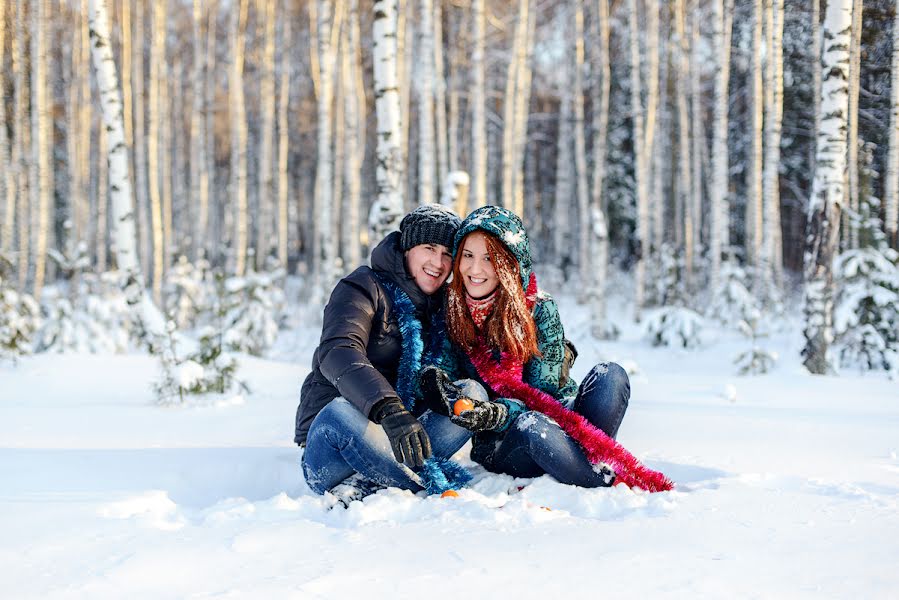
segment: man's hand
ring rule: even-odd
[[[452,414],[454,402],[462,395],[460,388],[452,382],[443,370],[434,366],[426,366],[419,375],[419,384],[423,397],[429,408],[440,415],[447,416]]]
[[[420,422],[406,409],[398,399],[387,399],[377,404],[372,414],[372,421],[381,424],[390,441],[396,460],[410,467],[418,468],[422,467],[426,459],[432,455],[431,444],[427,433]]]

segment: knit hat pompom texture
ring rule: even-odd
[[[426,204],[418,207],[407,214],[400,223],[401,241],[402,250],[406,251],[418,245],[425,244],[438,244],[452,249],[454,237],[462,220],[451,210],[439,204]]]
[[[463,238],[473,231],[480,230],[493,235],[508,248],[518,262],[523,289],[527,289],[532,268],[532,262],[528,237],[522,221],[514,212],[498,206],[488,205],[479,208],[470,213],[462,223],[455,237],[452,254],[456,255]]]

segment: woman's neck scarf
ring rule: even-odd
[[[496,298],[496,289],[491,294],[486,297],[479,299],[473,298],[466,293],[465,300],[476,328],[481,329],[485,321],[492,311],[494,307]]]
[[[418,377],[423,365],[435,364],[446,334],[442,311],[436,311],[432,314],[430,324],[430,342],[426,351],[422,335],[422,325],[416,314],[415,307],[408,295],[397,285],[379,276],[382,286],[391,298],[393,306],[393,313],[396,317],[402,337],[402,350],[399,363],[396,390],[406,408],[412,411],[421,394],[418,381]],[[473,477],[464,467],[447,458],[431,457],[425,461],[424,465],[418,473],[422,480],[422,484],[428,494],[442,493],[448,490],[464,487]]]
[[[483,335],[479,335],[478,342],[468,355],[482,380],[499,396],[523,401],[528,409],[540,412],[556,421],[567,434],[581,445],[588,459],[592,464],[605,463],[615,471],[617,480],[631,487],[636,487],[652,492],[673,490],[674,484],[664,474],[650,469],[643,465],[620,444],[581,415],[566,408],[550,395],[528,384],[523,381],[523,364],[504,352],[496,352],[488,346]],[[536,278],[531,272],[526,297],[529,309],[533,310],[536,300]]]

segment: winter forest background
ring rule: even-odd
[[[120,352],[143,346],[175,366],[159,394],[174,396],[232,386],[235,365],[227,350],[264,354],[298,305],[313,322],[336,279],[364,262],[371,245],[417,202],[446,202],[462,214],[489,201],[520,213],[530,231],[542,287],[553,293],[571,293],[590,308],[590,329],[598,339],[614,339],[620,325],[606,316],[605,297],[620,293],[654,345],[699,346],[704,326],[716,321],[745,332],[751,349],[737,361],[744,372],[764,373],[776,358],[758,342],[778,319],[802,306],[803,364],[815,374],[846,367],[899,371],[899,274],[896,249],[899,182],[899,35],[895,2],[760,0],[593,1],[399,0],[385,1],[214,0],[17,0],[0,5],[0,336],[1,350],[9,356],[45,351]]]

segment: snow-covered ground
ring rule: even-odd
[[[769,344],[782,358],[771,374],[739,378],[731,361],[749,344],[735,335],[716,331],[704,349],[691,352],[650,348],[631,324],[617,343],[597,342],[585,336],[586,314],[563,298],[563,322],[581,351],[574,373],[580,377],[599,359],[618,360],[632,372],[632,400],[618,439],[636,455],[677,482],[676,492],[648,494],[623,488],[584,490],[540,478],[518,492],[519,481],[478,471],[475,484],[454,499],[427,498],[396,490],[385,490],[345,509],[308,491],[298,466],[299,451],[292,443],[294,410],[318,332],[307,328],[282,336],[275,361],[241,357],[240,374],[253,390],[243,403],[200,403],[185,407],[159,407],[153,403],[154,359],[144,356],[39,355],[0,367],[0,591],[2,598],[329,598],[715,598],[898,598],[899,590],[899,383],[877,376],[811,377],[800,367],[798,326],[775,335]]]

